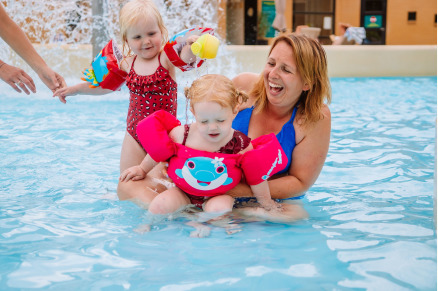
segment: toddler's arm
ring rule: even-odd
[[[251,190],[256,198],[257,198],[257,202],[265,209],[268,211],[277,209],[281,209],[281,205],[277,203],[273,200],[271,198],[269,186],[267,181],[264,181],[256,185],[251,185]]]
[[[143,160],[140,165],[134,166],[129,168],[122,172],[120,176],[119,181],[124,182],[131,180],[135,181],[144,179],[151,169],[152,169],[159,163],[155,161],[148,155],[146,155],[146,156]]]
[[[125,170],[120,176],[119,180],[122,182],[126,182],[130,180],[137,181],[135,180],[140,180],[144,179],[149,172],[159,163],[152,159],[152,158],[148,153],[143,160],[140,165],[131,167]],[[184,132],[184,126],[177,126],[170,131],[169,136],[173,142],[181,143],[183,138]],[[158,142],[156,141],[149,141],[152,142]]]
[[[188,37],[186,43],[183,47],[181,51],[180,56],[181,60],[182,60],[188,64],[190,64],[196,61],[196,56],[192,53],[191,49],[191,45],[200,37],[196,35],[190,35],[192,36]]]
[[[91,88],[89,87],[90,83],[88,82],[84,82],[73,86],[66,87],[59,89],[54,92],[53,97],[57,96],[62,103],[66,103],[66,98],[67,96],[82,95],[102,95],[107,94],[113,92],[112,90],[107,89],[103,89],[100,87]]]

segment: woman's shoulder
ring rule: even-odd
[[[320,110],[321,118],[320,120],[325,123],[330,123],[331,121],[331,113],[328,105],[324,103]]]
[[[257,81],[260,75],[255,73],[245,72],[238,75],[231,80],[236,88],[237,89],[243,91],[248,94],[250,92]]]
[[[331,113],[329,107],[325,104],[323,104],[319,112],[320,118],[316,121],[305,125],[303,116],[297,116],[297,120],[294,124],[296,134],[296,138],[297,144],[305,137],[309,138],[309,136],[314,136],[319,137],[324,136],[328,134],[329,136],[331,129]]]

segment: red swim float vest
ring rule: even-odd
[[[287,158],[274,134],[265,135],[251,141],[254,149],[241,154],[234,154],[214,153],[193,149],[172,141],[169,134],[172,129],[181,124],[174,116],[165,111],[160,110],[143,119],[137,126],[137,135],[142,145],[149,155],[157,162],[169,160],[168,175],[181,190],[192,195],[201,196],[215,196],[223,194],[234,187],[241,181],[242,170],[248,185],[256,185],[266,180],[271,176],[287,166]]]

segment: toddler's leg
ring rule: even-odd
[[[203,207],[204,212],[221,213],[226,213],[232,211],[232,210],[234,203],[234,198],[228,195],[218,195],[220,196],[215,196],[206,201]]]
[[[167,214],[172,213],[176,211],[189,204],[190,204],[190,200],[183,191],[176,187],[173,187],[163,192],[159,195],[154,198],[149,207],[149,212],[153,214]]]
[[[126,169],[133,166],[139,165],[142,161],[146,155],[146,153],[144,150],[128,132],[126,132],[123,142],[121,151],[120,166],[120,171],[121,173]]]
[[[232,211],[234,203],[234,198],[228,195],[221,195],[210,198],[204,205],[203,208],[206,213],[213,213],[217,215],[211,218],[208,222],[213,225],[225,228],[226,232],[229,234],[233,234],[237,232],[242,231],[239,226],[231,222],[230,218],[226,215]]]

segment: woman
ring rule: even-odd
[[[330,111],[324,101],[330,102],[331,98],[330,84],[327,73],[327,66],[325,53],[321,45],[315,40],[302,35],[293,34],[288,36],[283,35],[276,38],[271,48],[265,68],[262,74],[242,73],[233,79],[236,88],[245,92],[250,96],[245,109],[241,110],[234,120],[233,127],[246,134],[253,139],[265,134],[275,133],[288,157],[289,163],[284,173],[278,174],[268,181],[272,198],[283,199],[292,198],[302,195],[311,187],[318,177],[324,164],[329,147],[331,123]],[[149,176],[149,180],[138,181],[142,186],[135,185],[135,181],[119,183],[118,193],[120,199],[135,199],[148,204],[149,197],[161,192],[164,185],[161,185]],[[251,210],[246,208],[242,213],[251,215],[255,215],[274,220],[292,220],[305,216],[305,212],[301,209],[292,204],[285,204],[281,217],[274,217],[260,208]],[[241,183],[227,194],[236,197],[252,197],[252,191],[248,185]]]
[[[268,133],[275,133],[289,159],[289,163],[284,173],[275,175],[269,182],[272,197],[279,199],[296,197],[303,194],[311,187],[318,177],[324,164],[329,147],[331,123],[330,111],[324,101],[331,102],[331,93],[327,70],[326,55],[321,45],[315,40],[302,35],[292,34],[280,36],[276,38],[271,48],[268,59],[262,74],[242,73],[233,79],[236,88],[248,93],[249,98],[246,109],[240,111],[233,123],[233,128],[246,134],[253,139]],[[252,196],[248,186],[242,184],[232,190],[232,195],[240,197]]]

